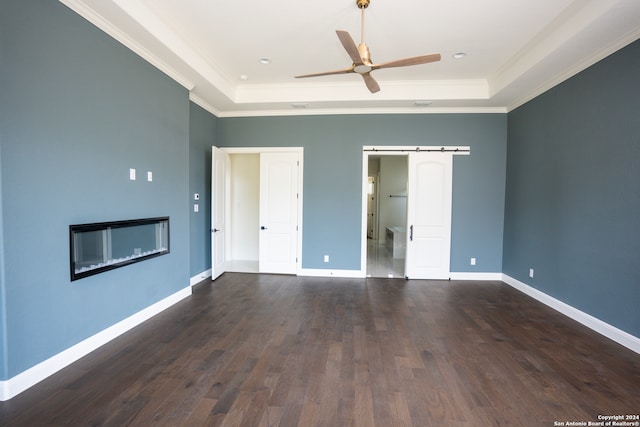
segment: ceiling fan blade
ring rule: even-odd
[[[375,93],[381,90],[377,82],[370,74],[371,73],[363,73],[365,74],[361,74],[367,87],[371,93]]]
[[[359,53],[358,48],[354,41],[348,32],[340,30],[336,30],[337,35],[341,42],[354,64],[362,64],[362,60]]]
[[[438,54],[429,54],[431,55],[426,55],[407,58],[388,62],[380,64],[373,65],[373,69],[389,68],[398,67],[410,66],[423,64],[440,61],[442,55]]]
[[[352,67],[344,69],[331,71],[330,71],[301,75],[295,76],[295,78],[302,78],[313,77],[331,75],[344,74],[348,73],[352,73],[354,72],[353,67]]]

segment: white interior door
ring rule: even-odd
[[[298,216],[297,202],[298,192],[298,153],[265,152],[260,154],[260,228],[259,251],[259,272],[269,273],[295,274],[297,270]]]
[[[212,261],[212,279],[214,280],[221,275],[225,271],[226,261],[227,208],[227,203],[229,180],[230,159],[228,154],[223,150],[216,147],[212,147],[212,196],[211,221],[212,227],[211,231]]]
[[[448,279],[450,275],[451,215],[452,193],[452,153],[424,152],[409,153],[408,160],[407,240],[405,274],[409,279]]]

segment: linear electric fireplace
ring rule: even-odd
[[[69,225],[70,239],[70,269],[72,281],[141,261],[169,253],[169,217],[154,218],[73,225]]]

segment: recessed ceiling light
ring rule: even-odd
[[[291,107],[297,109],[305,109],[309,107],[309,104],[307,103],[290,103]]]
[[[461,59],[465,57],[466,57],[467,54],[463,52],[459,52],[454,54],[451,56],[455,59]]]
[[[261,58],[260,60],[259,58],[259,63],[265,65],[267,65],[271,63],[271,60],[267,58]]]
[[[424,107],[428,106],[432,104],[432,101],[428,100],[416,100],[414,103],[415,106]]]
[[[239,76],[239,79],[242,81],[246,81],[248,80],[248,76],[243,74]]]

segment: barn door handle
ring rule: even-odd
[[[410,228],[410,241],[413,241],[413,225],[411,225]]]
[[[263,226],[261,226],[260,229],[263,230],[267,230],[267,227]]]

